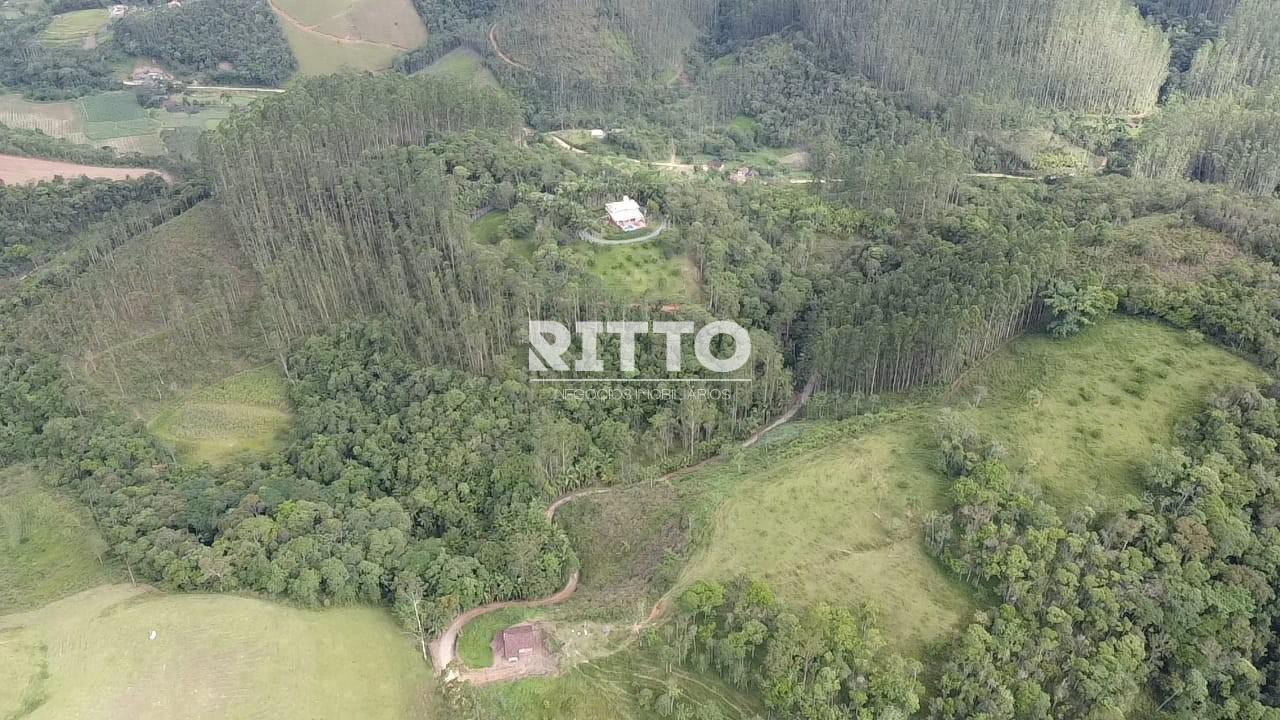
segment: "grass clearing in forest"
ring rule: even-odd
[[[384,610],[361,607],[308,611],[260,600],[226,595],[168,595],[134,586],[106,585],[54,603],[34,612],[0,617],[0,670],[7,682],[0,682],[0,717],[30,720],[60,720],[73,717],[130,720],[233,720],[268,717],[283,720],[347,719],[386,720],[437,716],[430,666]]]
[[[697,708],[713,708],[718,714],[707,716],[738,720],[759,716],[761,709],[754,698],[726,685],[713,675],[693,673],[677,666],[669,670],[668,665],[649,653],[633,648],[606,657],[578,664],[556,677],[533,678],[511,683],[502,683],[476,688],[475,695],[486,717],[536,720],[663,720],[652,700],[667,691],[667,678],[676,683],[680,705],[693,710],[682,717],[700,717]]]
[[[884,399],[886,415],[866,429],[838,431],[831,422],[811,420],[779,429],[754,448],[675,480],[672,488],[654,484],[582,501],[598,506],[565,507],[563,521],[583,564],[583,609],[568,604],[564,610],[590,614],[592,597],[615,595],[643,608],[635,587],[641,558],[661,555],[671,543],[671,533],[643,531],[625,546],[613,528],[648,526],[658,509],[689,524],[694,544],[675,584],[679,588],[699,579],[729,579],[741,573],[766,580],[783,600],[797,604],[824,602],[842,606],[869,600],[879,607],[881,626],[892,648],[917,655],[967,621],[972,610],[983,603],[980,594],[948,573],[924,548],[922,521],[931,510],[946,508],[948,488],[937,446],[937,419],[948,408],[967,417],[982,431],[1009,447],[1011,463],[1045,491],[1046,499],[1066,511],[1086,502],[1100,507],[1118,495],[1139,491],[1139,472],[1157,442],[1172,442],[1174,423],[1191,415],[1217,388],[1263,377],[1256,368],[1192,335],[1151,322],[1115,316],[1069,340],[1032,336],[1015,340],[948,390],[927,390],[909,397]]]
[[[51,48],[79,48],[96,46],[95,36],[109,22],[109,12],[105,9],[85,9],[55,15],[40,36],[40,43]]]
[[[480,85],[498,88],[499,84],[495,76],[484,64],[482,56],[472,48],[460,46],[441,57],[421,71],[429,75],[433,75],[470,85]]]
[[[679,569],[679,562],[690,541],[686,507],[674,486],[663,483],[620,488],[613,492],[580,498],[560,509],[557,522],[563,527],[580,561],[580,578],[577,591],[564,608],[566,614],[576,618],[633,623],[646,617],[654,604],[670,587]]]
[[[1116,317],[1065,341],[1036,335],[1015,341],[970,373],[948,395],[948,400],[973,420],[978,429],[1009,448],[1011,463],[1039,485],[1050,502],[1068,509],[1082,504],[1103,505],[1111,498],[1140,491],[1139,475],[1156,443],[1172,444],[1175,424],[1193,414],[1215,391],[1237,383],[1262,381],[1264,376],[1258,368],[1206,342],[1193,333],[1181,332],[1153,322]]]
[[[178,403],[162,412],[151,424],[150,429],[158,437],[175,445],[183,456],[197,462],[221,463],[244,453],[265,453],[280,448],[289,424],[290,416],[284,379],[273,364],[241,373],[213,386],[197,390]]]
[[[590,245],[586,250],[590,257],[589,270],[598,277],[607,288],[623,298],[634,301],[672,303],[696,303],[700,297],[695,268],[685,256],[666,257],[659,240],[631,245],[609,246]]]
[[[119,579],[116,568],[105,560],[107,544],[98,533],[90,517],[70,500],[41,485],[34,471],[19,467],[0,469],[0,615],[33,608],[89,588]]]

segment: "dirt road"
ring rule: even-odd
[[[529,67],[512,59],[505,54],[498,45],[496,33],[497,23],[494,23],[489,30],[488,36],[491,47],[499,59],[509,66],[528,71]]]
[[[269,0],[270,6],[281,19],[288,24],[303,32],[315,35],[341,44],[360,45],[395,49],[404,52],[412,50],[413,48],[389,42],[377,41],[354,37],[350,35],[340,36],[325,32],[319,29],[319,25],[308,25],[289,14],[279,7],[274,0]]]
[[[474,608],[459,615],[429,647],[435,671],[449,680],[462,680],[478,685],[516,679],[522,676],[502,666],[483,669],[468,669],[452,674],[447,670],[456,658],[456,644],[463,628],[474,619],[491,612],[509,608],[534,608],[558,605],[569,599],[577,589],[580,572],[574,571],[563,589],[551,596],[535,600],[498,602]],[[818,380],[815,375],[806,385],[783,414],[744,441],[741,447],[749,448],[757,444],[764,435],[792,420],[815,390]],[[566,494],[552,503],[546,511],[547,520],[553,520],[563,506],[575,500],[633,486],[628,485],[615,487],[589,488]],[[633,637],[662,617],[669,606],[669,598],[664,597],[656,603],[646,618],[632,627]],[[669,482],[676,477],[692,472],[720,460],[722,456],[714,456],[691,466],[670,473],[650,482],[657,483]]]
[[[0,182],[7,184],[29,184],[49,180],[59,176],[68,179],[83,177],[96,179],[119,180],[144,177],[153,174],[158,175],[171,183],[173,178],[163,171],[147,168],[113,167],[101,167],[77,164],[68,162],[7,155],[0,155]]]

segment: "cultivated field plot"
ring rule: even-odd
[[[284,380],[274,366],[266,366],[241,373],[211,387],[199,389],[177,404],[161,413],[151,424],[151,431],[162,439],[175,444],[185,457],[198,462],[218,463],[248,452],[267,452],[278,447],[290,420]]]
[[[86,9],[56,15],[41,35],[40,43],[52,48],[92,48],[97,46],[97,34],[108,22],[110,13],[105,9]]]
[[[130,91],[114,91],[90,96],[75,101],[46,103],[29,101],[16,94],[0,95],[0,122],[14,128],[39,130],[49,135],[77,143],[98,147],[109,146],[120,152],[136,152],[146,155],[162,155],[169,144],[164,141],[175,133],[198,133],[215,127],[232,113],[234,108],[248,103],[255,99],[253,95],[212,92],[194,92],[189,97],[200,105],[195,113],[171,112],[159,108],[145,109],[139,105]]]
[[[277,14],[303,74],[324,74],[346,70],[356,71],[388,69],[399,55],[424,43],[427,37],[427,31],[410,0],[273,0],[272,5]]]
[[[80,177],[86,177],[98,179],[120,180],[144,177],[151,174],[157,174],[167,178],[167,174],[162,171],[146,168],[106,167],[83,165],[68,162],[45,160],[18,156],[0,155],[0,181],[9,184],[25,184],[42,182],[61,177],[69,180]]]
[[[85,97],[79,101],[85,118],[85,134],[92,141],[101,141],[134,136],[153,135],[158,131],[159,125],[137,101],[133,92],[126,91],[115,91]]]
[[[39,130],[49,135],[81,143],[86,142],[84,114],[78,102],[34,102],[27,100],[16,94],[0,95],[0,122],[12,128],[31,130]]]
[[[385,612],[369,607],[310,612],[258,600],[232,596],[171,596],[134,586],[108,585],[59,601],[34,612],[0,618],[0,716],[39,720],[98,718],[108,720],[244,720],[262,718],[285,720],[401,720],[407,717],[433,717],[430,667]]]

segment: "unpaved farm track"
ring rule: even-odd
[[[497,23],[494,23],[489,30],[488,36],[490,44],[497,57],[506,64],[512,67],[528,71],[529,67],[512,59],[503,52],[499,46],[497,39]]]
[[[462,680],[478,685],[517,679],[523,676],[503,666],[480,669],[466,669],[451,677],[446,674],[456,655],[457,639],[466,625],[480,616],[503,609],[514,608],[536,608],[558,605],[569,599],[577,589],[580,571],[574,570],[564,588],[552,596],[534,600],[496,602],[474,608],[459,615],[429,647],[435,671],[449,680]],[[818,380],[816,376],[811,378],[784,413],[742,442],[743,449],[756,445],[764,435],[792,420],[815,390]],[[623,485],[579,490],[565,495],[555,501],[547,508],[546,517],[552,521],[563,506],[577,499],[629,488],[635,485]],[[654,606],[646,618],[632,627],[632,637],[638,636],[643,629],[657,622],[665,613],[669,605],[669,597],[664,596]],[[720,460],[723,456],[713,456],[691,466],[669,473],[649,483],[669,483],[673,478],[695,471]]]
[[[325,32],[319,29],[319,25],[307,25],[279,7],[274,0],[269,0],[270,6],[281,19],[288,24],[303,32],[311,34],[342,44],[361,45],[394,49],[406,52],[414,48],[388,42],[370,40],[349,35],[345,36],[340,36]]]
[[[120,180],[144,177],[155,173],[171,183],[173,178],[163,171],[146,168],[116,167],[97,167],[66,162],[0,154],[0,182],[7,184],[30,184],[50,180],[60,176],[69,179],[81,177],[87,177],[95,179]]]

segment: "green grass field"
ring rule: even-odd
[[[423,44],[427,37],[426,29],[409,0],[279,0],[277,5],[283,30],[304,75],[316,75],[347,71],[378,71],[388,69],[400,54]]]
[[[154,134],[159,130],[158,123],[138,103],[133,92],[126,91],[114,91],[84,97],[79,101],[86,119],[85,132],[89,139],[95,141]]]
[[[158,437],[175,445],[184,457],[197,462],[221,463],[246,453],[265,453],[280,448],[290,420],[285,383],[276,366],[270,365],[240,373],[216,385],[198,389],[179,402],[159,414],[150,425],[150,430]]]
[[[528,609],[510,608],[483,615],[467,625],[458,638],[457,649],[458,655],[467,666],[473,668],[484,668],[493,665],[492,642],[499,632],[533,617],[537,611]]]
[[[55,15],[40,37],[40,42],[50,48],[85,47],[87,42],[91,46],[97,45],[93,39],[109,20],[107,9],[86,9]]]
[[[33,720],[100,718],[107,720],[247,720],[257,718],[288,720],[402,720],[409,717],[442,717],[435,707],[430,666],[384,611],[368,608],[307,611],[243,597],[195,595],[173,596],[126,585],[105,585],[28,613],[0,618],[0,717]]]
[[[315,32],[337,37],[383,44],[406,50],[420,46],[427,40],[427,31],[410,0],[276,0],[276,5],[280,10]]]
[[[680,533],[663,529],[662,515],[689,523],[693,542],[675,586],[706,578],[727,579],[742,573],[765,579],[787,602],[876,603],[887,640],[899,651],[922,655],[933,641],[960,627],[985,600],[942,568],[925,552],[921,523],[928,512],[946,507],[947,487],[936,442],[937,418],[949,407],[1010,448],[1010,461],[1064,511],[1086,502],[1100,507],[1121,494],[1139,492],[1139,472],[1156,442],[1172,442],[1174,423],[1193,412],[1217,387],[1262,377],[1251,365],[1188,334],[1146,321],[1115,317],[1069,341],[1034,336],[1016,340],[953,387],[885,400],[886,413],[873,426],[849,433],[826,421],[810,420],[772,432],[758,447],[674,481],[674,490],[661,485],[642,486],[565,508],[563,518],[583,568],[582,596],[564,609],[588,616],[600,609],[647,608],[658,590],[647,582],[663,568],[652,560],[676,544]],[[617,528],[640,528],[629,544]]]
[[[500,87],[494,74],[485,66],[479,53],[469,47],[460,47],[451,51],[424,69],[422,73],[438,76],[466,84],[477,84],[492,87]]]
[[[1264,375],[1252,365],[1190,335],[1154,323],[1116,318],[1065,342],[1039,336],[1014,342],[961,381],[945,398],[973,420],[980,430],[1009,448],[1012,463],[1043,489],[1048,500],[1063,508],[1085,504],[1102,505],[1115,496],[1139,492],[1139,472],[1149,458],[1153,443],[1171,443],[1176,422],[1191,415],[1215,390],[1237,383],[1262,381]]]
[[[649,243],[611,247],[592,245],[585,249],[590,257],[589,269],[612,291],[622,297],[637,301],[672,303],[690,303],[699,301],[700,293],[696,279],[696,271],[686,257],[666,257],[657,240]]]
[[[559,677],[527,679],[517,683],[492,685],[477,689],[476,695],[485,717],[535,720],[663,720],[651,703],[646,708],[642,693],[653,699],[667,690],[667,681],[670,677],[678,689],[680,705],[685,706],[687,712],[675,716],[697,718],[698,708],[713,707],[721,717],[731,720],[744,720],[760,715],[761,709],[753,698],[727,686],[711,675],[695,674],[676,668],[669,672],[665,664],[643,651],[633,648],[607,657],[578,664]]]
[[[98,534],[89,516],[71,501],[42,486],[33,471],[22,468],[0,469],[0,615],[34,608],[83,590],[116,580],[120,576],[114,565],[105,559],[107,544]]]

